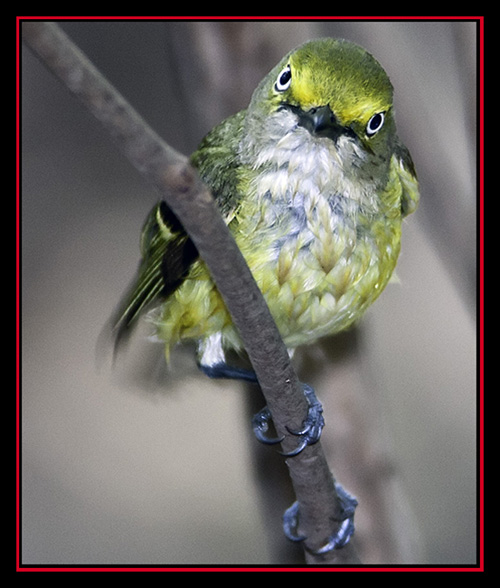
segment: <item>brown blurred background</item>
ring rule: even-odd
[[[178,350],[170,371],[164,370],[160,345],[147,341],[148,327],[142,328],[114,369],[96,340],[137,265],[139,232],[156,195],[118,151],[99,125],[24,46],[22,58],[22,562],[26,564],[177,564],[301,564],[301,550],[283,539],[280,516],[293,499],[284,462],[273,448],[259,446],[250,431],[250,417],[263,403],[260,391],[235,382],[212,382],[197,372],[190,349]],[[188,155],[211,127],[248,104],[253,88],[285,53],[307,39],[322,36],[345,37],[368,48],[386,68],[395,86],[398,132],[411,151],[421,180],[421,207],[406,223],[397,283],[390,285],[356,330],[304,351],[296,357],[300,377],[314,386],[324,406],[327,423],[322,439],[334,474],[359,500],[355,539],[364,563],[473,564],[476,557],[476,94],[477,32],[475,22],[366,21],[272,22],[74,21],[60,25],[166,142]]]

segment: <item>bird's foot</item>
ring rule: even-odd
[[[299,443],[295,449],[287,453],[282,454],[287,457],[292,457],[300,453],[307,445],[311,445],[315,443],[319,440],[324,424],[324,420],[322,414],[323,410],[321,404],[316,397],[313,388],[306,384],[303,385],[305,395],[309,405],[306,417],[300,430],[294,430],[287,428],[289,433],[300,438]],[[285,437],[277,438],[270,438],[266,436],[271,418],[271,414],[268,408],[264,407],[260,412],[255,415],[252,422],[254,432],[258,440],[267,444],[274,444],[282,442]]]
[[[354,532],[354,516],[358,501],[351,495],[339,484],[335,482],[335,487],[340,500],[341,507],[340,522],[339,528],[335,534],[331,536],[323,546],[316,550],[308,549],[309,552],[315,555],[321,555],[336,549],[344,547],[349,541]],[[296,542],[304,541],[306,537],[298,533],[299,502],[294,502],[285,512],[283,518],[283,527],[286,537],[290,540]]]
[[[303,384],[304,394],[308,403],[307,414],[300,430],[294,430],[287,427],[289,433],[299,438],[299,443],[295,449],[282,455],[292,457],[298,454],[307,446],[316,443],[319,439],[324,426],[323,409],[315,394],[314,389],[307,384]],[[249,382],[258,383],[255,371],[229,365],[222,361],[211,363],[199,361],[199,367],[209,378],[219,378],[243,380]],[[252,422],[254,432],[258,440],[267,444],[276,444],[282,442],[285,437],[271,438],[265,436],[269,429],[269,424],[272,419],[269,409],[266,407],[254,416]]]

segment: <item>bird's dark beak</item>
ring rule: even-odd
[[[325,137],[335,141],[346,130],[337,121],[335,116],[329,106],[313,107],[309,111],[296,110],[298,117],[298,124],[309,131],[313,135],[319,137]]]

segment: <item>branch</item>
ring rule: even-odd
[[[25,20],[22,24],[23,40],[41,60],[83,103],[102,124],[132,164],[159,192],[181,222],[198,249],[216,284],[238,329],[258,380],[278,434],[285,436],[282,446],[285,453],[295,449],[296,439],[288,433],[287,427],[300,429],[307,407],[301,385],[293,369],[286,349],[261,293],[252,275],[214,203],[212,195],[185,157],[166,144],[142,119],[68,38],[55,23]],[[300,505],[300,533],[306,536],[305,547],[315,550],[337,531],[340,501],[319,441],[287,461],[296,497]],[[309,563],[354,563],[358,561],[351,542],[341,549],[320,556],[305,553]]]

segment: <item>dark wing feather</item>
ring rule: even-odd
[[[112,320],[117,345],[121,342],[140,314],[161,300],[169,296],[182,282],[193,262],[197,259],[198,255],[196,248],[185,232],[182,227],[165,202],[161,201],[153,209],[146,220],[141,237],[141,245],[142,257],[134,282],[126,293]]]

